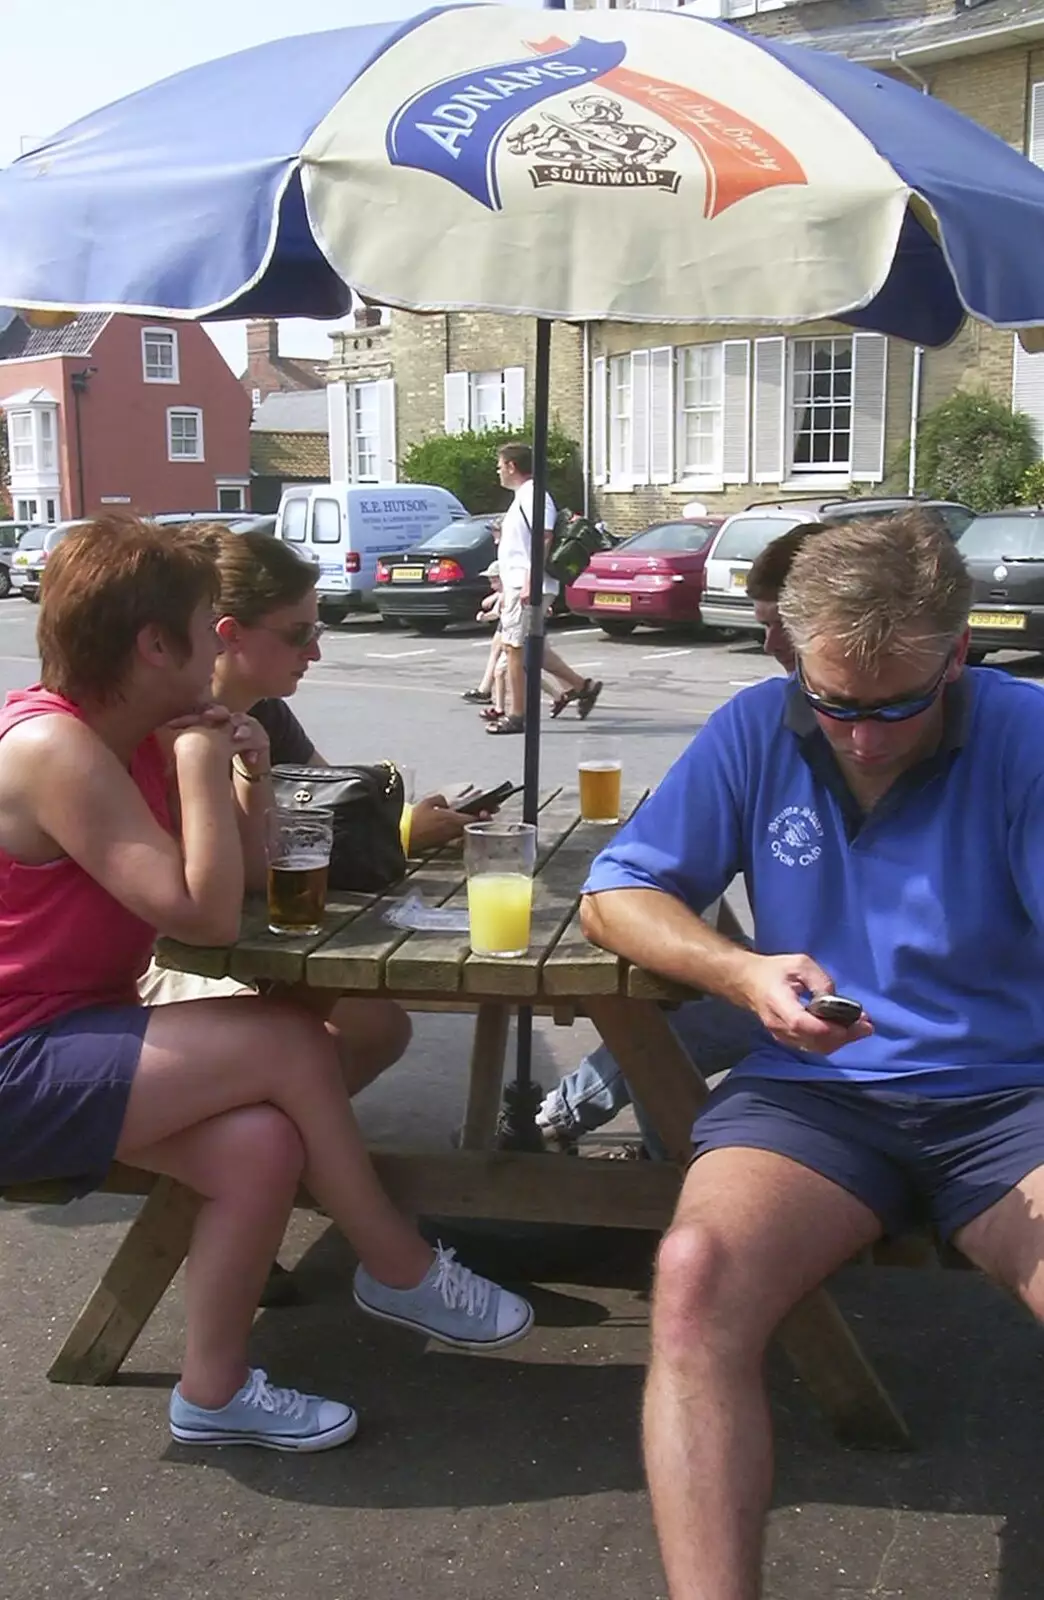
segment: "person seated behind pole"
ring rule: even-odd
[[[771,1493],[771,1437],[763,1374],[766,1346],[787,1312],[835,1270],[878,1238],[924,1220],[1044,1319],[1044,986],[1044,701],[1037,687],[992,670],[966,669],[971,580],[952,539],[915,509],[884,520],[823,529],[796,554],[778,605],[798,658],[795,676],[743,690],[714,714],[644,807],[594,863],[580,908],[584,929],[595,942],[673,980],[709,990],[755,1013],[773,1041],[733,1069],[700,1112],[680,1203],[658,1254],[645,1424],[646,1462],[670,1600],[754,1600],[760,1591],[761,1537]],[[756,951],[725,942],[699,915],[737,871],[745,872],[754,911]],[[805,999],[835,990],[863,1007],[851,1028],[815,1017]]]
[[[630,1104],[633,1108],[645,1151],[654,1160],[666,1159],[666,1150],[606,1044],[599,1045],[543,1099],[535,1119],[548,1149],[566,1154],[575,1151],[578,1139],[611,1121]],[[714,996],[680,1005],[668,1013],[669,1024],[706,1078],[728,1070],[765,1040],[759,1022],[750,1012]],[[754,602],[755,619],[764,629],[763,649],[790,673],[795,669],[794,650],[779,617],[778,600],[793,559],[810,534],[818,532],[824,524],[811,522],[799,525],[773,540],[756,558],[748,572],[746,595]]]
[[[351,1406],[273,1386],[248,1363],[248,1343],[258,1298],[302,1181],[360,1257],[354,1294],[361,1309],[468,1348],[505,1343],[527,1331],[533,1315],[524,1302],[469,1274],[448,1252],[433,1251],[382,1191],[356,1126],[334,1040],[306,1009],[262,999],[215,999],[145,1008],[134,987],[159,932],[193,945],[227,944],[237,936],[245,881],[238,809],[229,779],[230,763],[259,756],[264,741],[256,723],[213,704],[210,690],[218,645],[213,614],[220,587],[212,553],[198,537],[111,516],[85,524],[66,537],[47,566],[38,625],[42,683],[8,695],[0,714],[0,1185],[43,1179],[76,1179],[84,1191],[102,1180],[113,1159],[181,1181],[203,1197],[185,1267],[186,1345],[181,1377],[170,1401],[173,1437],[196,1444],[238,1442],[311,1452],[351,1438],[357,1423]]]
[[[273,803],[269,771],[274,764],[328,765],[287,704],[312,664],[321,658],[315,566],[302,560],[288,545],[261,532],[234,533],[219,525],[203,525],[195,530],[214,550],[220,583],[216,628],[221,645],[212,680],[213,699],[235,713],[248,713],[262,726],[269,742],[249,768],[243,761],[233,762],[233,788],[246,817],[250,818],[247,887],[261,890],[265,882],[264,815]],[[394,1000],[337,998],[327,1022],[337,1040],[349,1089],[353,1095],[401,1058],[409,1043],[412,1029],[406,1012]],[[404,844],[408,852],[430,849],[460,837],[471,817],[448,808],[443,797],[435,794],[404,810]],[[139,988],[147,1004],[222,994],[252,993],[248,985],[164,970],[152,963]]]

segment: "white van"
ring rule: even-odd
[[[274,533],[319,567],[317,590],[322,618],[328,621],[342,620],[349,611],[373,605],[377,556],[405,551],[455,520],[468,516],[464,506],[452,493],[440,487],[420,484],[364,485],[334,482],[322,484],[289,486],[283,490]]]

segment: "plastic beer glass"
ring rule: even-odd
[[[268,925],[272,933],[290,935],[314,934],[321,931],[326,900],[328,872],[333,842],[333,812],[328,809],[297,810],[288,808],[275,808],[269,815],[268,854]]]
[[[620,819],[622,761],[619,740],[597,735],[581,737],[578,765],[580,808],[582,821],[615,825]]]
[[[470,944],[475,955],[509,958],[524,955],[529,946],[532,899],[532,882],[536,853],[536,828],[534,824],[488,822],[468,825],[465,829],[464,855],[467,880]]]

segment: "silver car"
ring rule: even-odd
[[[10,580],[14,590],[33,602],[39,601],[41,579],[49,555],[67,533],[82,525],[83,518],[52,524],[30,526],[19,541],[10,561]]]
[[[5,598],[11,594],[13,587],[11,573],[12,560],[19,542],[34,525],[26,521],[0,520],[0,598]]]

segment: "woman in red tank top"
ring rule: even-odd
[[[124,518],[94,522],[66,536],[49,563],[39,619],[42,684],[11,696],[0,713],[0,1184],[46,1176],[98,1181],[113,1158],[179,1180],[203,1196],[186,1270],[187,1344],[181,1380],[170,1400],[173,1437],[195,1444],[241,1442],[305,1452],[328,1448],[353,1436],[357,1418],[349,1405],[274,1387],[247,1362],[247,1343],[257,1300],[303,1179],[361,1258],[354,1295],[360,1308],[462,1347],[500,1346],[524,1335],[533,1320],[529,1306],[430,1246],[392,1205],[376,1179],[355,1123],[333,1040],[314,1016],[264,999],[202,1000],[147,1009],[137,1003],[136,986],[157,932],[203,946],[231,942],[238,930],[244,884],[239,812],[228,778],[233,754],[250,759],[266,742],[255,723],[207,703],[217,649],[212,611],[218,588],[212,552],[197,538]]]

